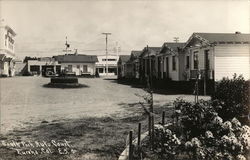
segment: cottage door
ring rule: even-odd
[[[158,79],[162,78],[161,77],[161,57],[158,57]]]

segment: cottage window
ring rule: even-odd
[[[80,65],[77,65],[77,69],[80,69]]]
[[[72,65],[68,65],[68,71],[71,72],[72,72]]]
[[[83,73],[87,73],[88,66],[87,65],[83,65]]]
[[[190,67],[190,65],[189,56],[186,56],[186,69],[189,69]]]
[[[198,51],[194,52],[193,58],[193,62],[194,66],[193,67],[194,69],[198,69],[198,63],[199,65],[198,58]]]
[[[172,70],[175,71],[176,69],[176,56],[172,56]]]

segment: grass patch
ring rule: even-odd
[[[134,114],[129,117],[116,118],[112,117],[103,117],[99,118],[93,117],[88,117],[79,119],[57,120],[52,121],[44,123],[45,122],[40,123],[35,126],[31,126],[21,130],[16,130],[9,134],[8,135],[0,136],[0,141],[3,139],[11,140],[12,139],[17,139],[17,137],[21,137],[21,140],[28,141],[43,141],[60,140],[67,139],[73,147],[77,152],[73,154],[66,155],[52,154],[47,154],[32,156],[19,156],[12,150],[2,147],[0,149],[0,158],[4,158],[4,160],[12,160],[14,156],[16,160],[28,160],[41,159],[48,160],[46,159],[55,160],[100,160],[116,160],[119,156],[121,152],[125,149],[126,141],[128,135],[130,130],[134,130],[134,136],[137,135],[137,131],[138,123],[141,122],[142,124],[142,130],[144,133],[147,129],[147,115],[143,113],[138,114]],[[163,106],[155,108],[155,113],[160,113],[164,108]],[[159,122],[161,116],[157,117],[155,122]],[[131,106],[128,108],[131,109]]]

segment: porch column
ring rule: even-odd
[[[161,79],[163,79],[164,67],[164,59],[162,55],[161,60]]]

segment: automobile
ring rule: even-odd
[[[50,68],[47,68],[45,73],[45,77],[52,77],[56,76],[55,72]]]

